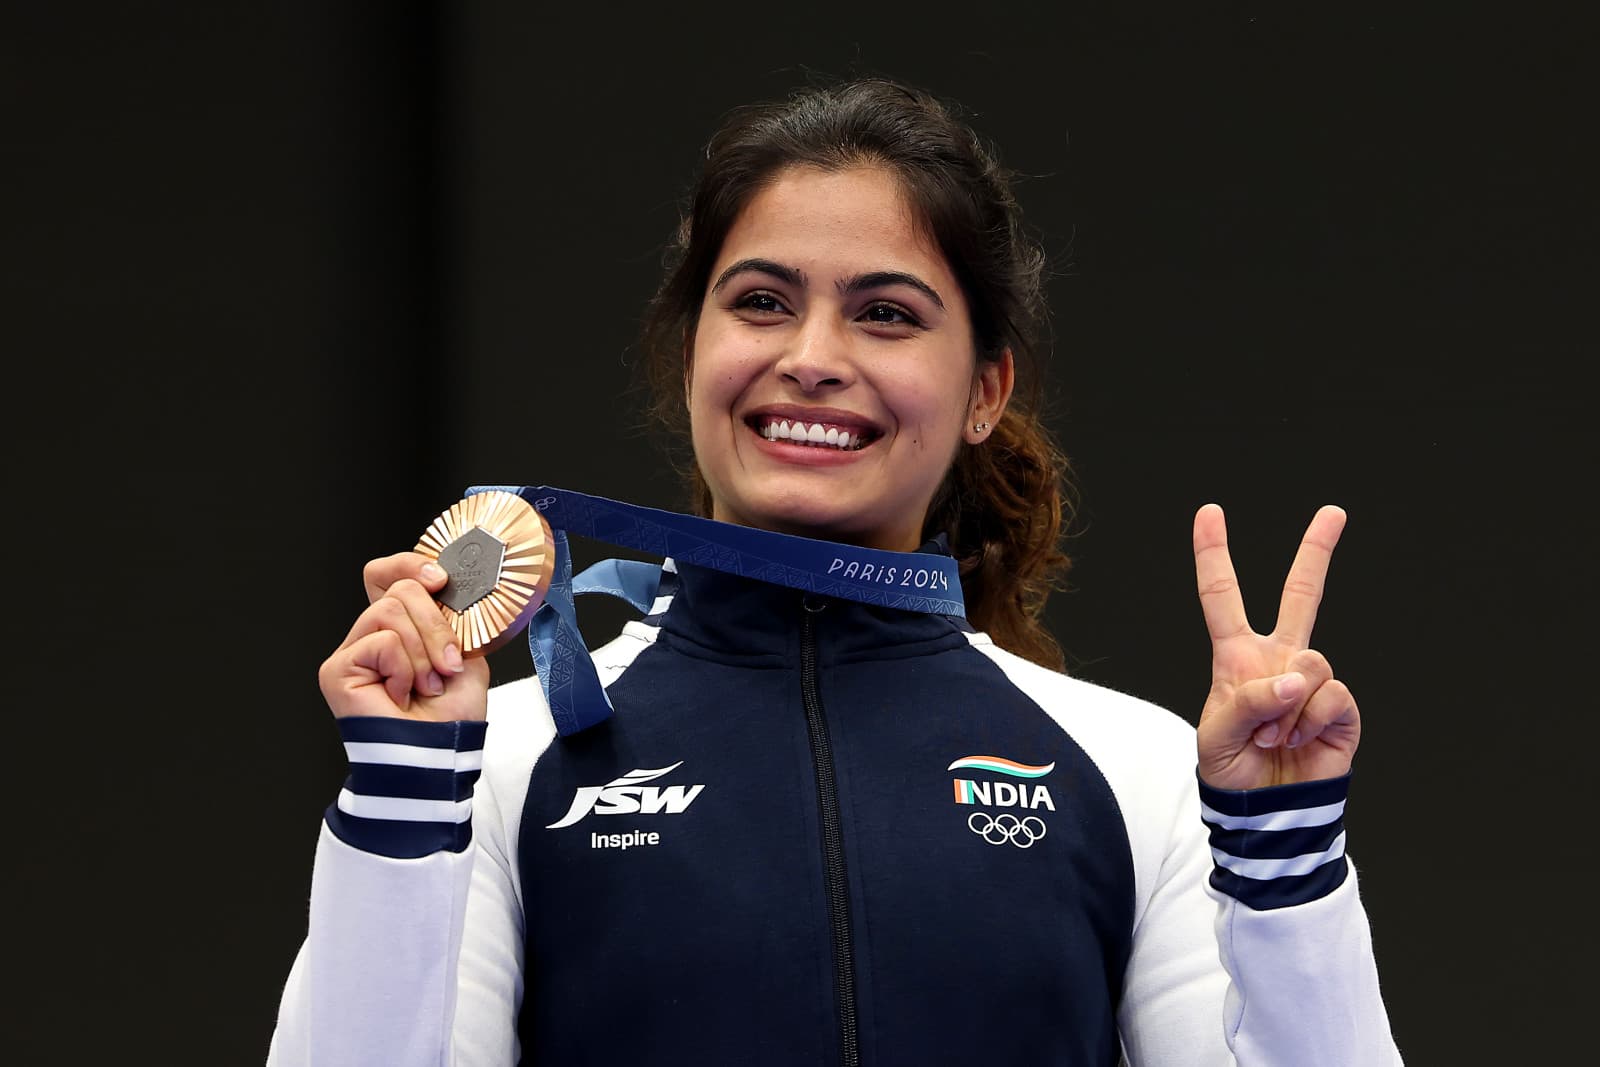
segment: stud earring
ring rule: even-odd
[[[990,424],[987,422],[981,422],[974,425],[974,431],[978,433],[984,433],[990,428]]]

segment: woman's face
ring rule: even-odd
[[[711,273],[692,346],[687,381],[695,453],[713,500],[713,516],[723,521],[886,549],[917,549],[928,508],[962,440],[975,443],[988,434],[974,424],[997,422],[1011,388],[1011,357],[977,366],[970,319],[962,292],[941,254],[922,233],[895,179],[885,170],[867,167],[834,172],[794,166],[754,197],[730,229]]]

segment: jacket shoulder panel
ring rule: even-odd
[[[1172,711],[1137,697],[1045,668],[996,646],[987,635],[969,635],[972,646],[995,663],[1016,687],[1031,699],[1083,748],[1108,783],[1123,813],[1135,869],[1136,924],[1154,889],[1172,842],[1197,834],[1201,826],[1194,774],[1195,758],[1195,729]]]

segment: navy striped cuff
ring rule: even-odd
[[[334,834],[352,847],[393,858],[416,858],[441,851],[462,852],[471,842],[471,797],[481,769],[486,722],[426,722],[380,717],[355,717],[336,720],[350,764],[350,774],[336,802],[327,809],[326,821]]]
[[[1210,844],[1215,866],[1209,881],[1214,888],[1255,910],[1270,910],[1302,904],[1324,897],[1343,883],[1348,874],[1343,817],[1350,779],[1349,773],[1340,778],[1246,790],[1219,790],[1199,782],[1202,817],[1210,833]]]

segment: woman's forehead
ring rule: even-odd
[[[884,168],[867,166],[833,170],[797,166],[786,169],[754,195],[735,220],[722,244],[713,279],[731,263],[755,257],[785,264],[804,273],[811,284],[836,281],[836,276],[878,271],[897,271],[952,278],[944,258],[931,240],[897,178]]]

